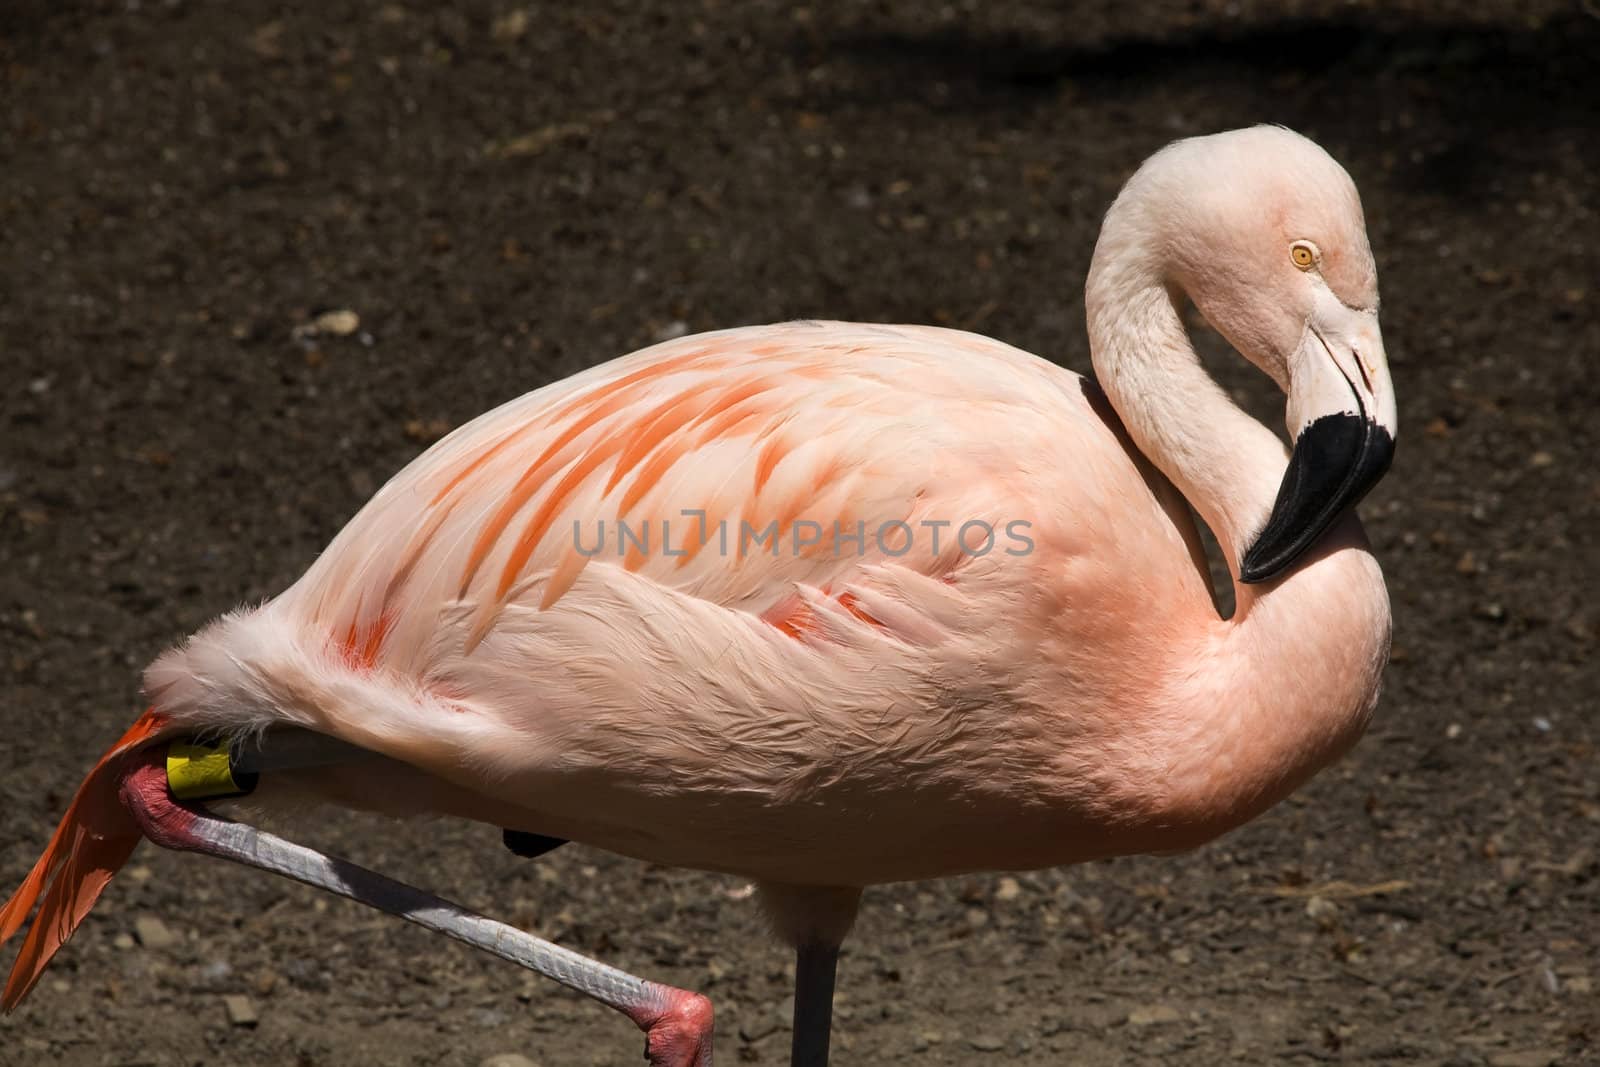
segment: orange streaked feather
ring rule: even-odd
[[[416,532],[400,557],[400,561],[385,588],[382,599],[382,610],[385,615],[391,613],[397,597],[411,576],[438,532],[457,504],[458,497],[441,506],[434,504],[429,518]]]
[[[643,461],[670,436],[692,420],[698,413],[695,402],[703,400],[704,390],[691,388],[656,409],[641,420],[639,428],[629,439],[605,487],[605,493],[611,492],[626,474]]]
[[[542,593],[539,608],[542,612],[548,610],[570,590],[587,565],[590,557],[579,552],[573,547],[569,547],[547,582]]]
[[[711,353],[700,350],[652,364],[598,388],[535,420],[532,426],[558,426],[565,418],[573,421],[528,467],[478,536],[461,577],[461,597],[465,597],[474,577],[510,523],[568,457],[565,452],[583,434],[638,400],[638,393],[645,382],[681,371],[689,371],[709,361]],[[677,401],[676,397],[645,416],[648,422]],[[498,594],[504,597],[511,582],[507,582]],[[460,484],[462,478],[452,478],[450,488]]]
[[[365,639],[360,648],[355,650],[357,662],[364,668],[370,669],[376,666],[383,645],[393,624],[392,617],[385,615],[379,617],[375,625],[369,628],[365,635]]]
[[[726,389],[718,396],[699,414],[691,425],[698,427],[716,418],[734,406],[774,388],[777,383],[769,376],[760,376],[741,381]],[[716,435],[712,434],[704,440]]]
[[[687,453],[699,445],[685,433],[665,443],[640,470],[638,474],[620,499],[618,506],[619,517],[625,517],[639,502],[647,492],[658,484],[670,468]]]
[[[722,418],[707,427],[701,438],[702,443],[719,438],[737,438],[746,427],[747,422],[773,418],[773,411],[769,405],[745,410],[740,406],[729,411]]]
[[[798,640],[815,629],[816,621],[814,611],[796,596],[788,599],[762,615],[762,619],[788,636]]]
[[[464,598],[479,569],[514,517],[545,484],[547,477],[569,459],[565,452],[583,434],[605,419],[622,411],[637,400],[637,389],[626,388],[672,372],[693,369],[708,359],[707,353],[700,352],[654,364],[602,386],[538,420],[538,425],[551,426],[566,418],[574,419],[525,471],[494,515],[483,527],[473,545],[460,585],[460,595]],[[674,401],[670,401],[646,417],[651,420]],[[612,447],[606,454],[616,452]]]
[[[874,627],[882,628],[884,624],[865,610],[859,606],[859,599],[854,593],[846,592],[837,597],[837,602],[848,612],[857,619]]]
[[[763,389],[733,400],[722,410],[702,424],[698,424],[694,427],[700,430],[698,440],[702,443],[735,436],[735,431],[750,419],[770,416],[776,408],[769,390]]]
[[[497,601],[504,598],[569,498],[600,465],[618,453],[624,445],[624,439],[618,435],[601,442],[575,464],[544,500],[513,548],[502,571],[495,595]]]
[[[116,771],[121,756],[157,737],[166,725],[166,720],[150,709],[101,758],[83,781],[40,859],[0,911],[0,944],[15,934],[37,901],[40,908],[19,952],[0,997],[0,1008],[9,1013],[28,994],[53,956],[77,929],[117,870],[124,864],[143,835],[118,796],[119,781]]]
[[[631,388],[674,373],[698,369],[712,360],[717,353],[714,348],[704,347],[673,356],[661,358],[638,370],[601,385],[590,392],[573,399],[569,406],[552,412],[549,418],[550,423],[558,422],[592,405],[611,406],[605,401],[618,399],[618,393],[629,392],[629,397],[622,398],[625,404],[636,390]]]
[[[634,574],[649,560],[649,554],[647,550],[650,527],[647,523],[644,528],[645,532],[643,543],[630,540],[623,558],[623,566],[624,570]]]
[[[762,620],[792,638],[801,639],[815,632],[819,624],[815,610],[797,594],[786,598],[761,615]],[[884,624],[860,606],[858,596],[847,591],[831,599],[856,620],[882,630]],[[819,590],[825,598],[831,596],[829,589],[825,586]]]
[[[614,410],[598,409],[587,414],[565,430],[524,472],[493,516],[483,527],[473,545],[460,585],[460,594],[463,598],[481,566],[514,517],[546,483],[546,477],[566,461],[565,451],[579,435],[607,416],[626,406],[626,398],[613,398]]]
[[[755,471],[754,479],[753,496],[758,497],[778,465],[791,452],[792,444],[783,433],[773,434],[764,446],[759,456]]]
[[[467,647],[476,647],[510,593],[547,546],[550,529],[578,493],[591,482],[607,498],[620,488],[615,517],[626,521],[693,451],[720,440],[745,437],[755,454],[753,477],[757,496],[798,443],[788,432],[782,396],[794,378],[825,380],[834,372],[829,362],[802,360],[732,378],[715,374],[678,384],[667,380],[685,371],[724,370],[729,346],[713,342],[663,358],[532,414],[525,423],[476,453],[431,501],[435,513],[413,539],[386,590],[385,607],[445,522],[447,512],[473,484],[472,471],[482,472],[490,457],[506,458],[506,446],[541,428],[554,435],[492,505],[486,520],[472,533],[456,595],[465,600],[490,559],[503,552],[493,590],[487,590]],[[580,553],[558,552],[540,595],[540,609],[552,607],[569,590],[588,562]],[[808,500],[803,490],[789,494],[772,509],[783,531],[790,528]],[[673,554],[680,570],[704,549],[704,539],[689,539]],[[620,562],[624,570],[637,571],[646,566],[651,554],[631,545]],[[836,459],[817,470],[811,495],[843,470]],[[742,355],[795,355],[790,345],[773,345],[740,351]],[[511,541],[511,527],[525,513],[521,532]],[[807,555],[818,556],[826,550],[810,545]]]
[[[528,423],[515,428],[484,449],[474,458],[463,466],[438,492],[430,502],[432,506],[437,506],[474,472],[517,439],[532,430],[538,423]]]

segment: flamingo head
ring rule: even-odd
[[[1355,185],[1345,170],[1314,142],[1283,128],[1262,126],[1178,142],[1154,158],[1153,176],[1167,186],[1158,200],[1179,214],[1179,224],[1161,226],[1167,284],[1186,293],[1205,317],[1238,351],[1272,377],[1287,395],[1286,423],[1293,443],[1292,458],[1267,521],[1243,556],[1240,577],[1247,583],[1278,578],[1384,475],[1393,456],[1397,410],[1379,324],[1376,270]]]

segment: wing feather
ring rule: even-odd
[[[797,586],[845,592],[851,573],[876,562],[945,574],[958,561],[950,551],[901,555],[873,535],[885,523],[908,522],[974,438],[976,422],[1001,428],[1034,408],[1040,386],[1060,380],[1038,360],[987,339],[929,328],[793,323],[694,336],[658,345],[527,395],[455,431],[394,478],[353,521],[286,598],[297,598],[334,639],[362,663],[409,662],[424,654],[445,619],[470,619],[462,640],[473,648],[511,601],[553,611],[593,565],[619,566],[677,590],[766,617],[795,600]],[[1013,374],[995,374],[997,355]]]

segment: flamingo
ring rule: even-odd
[[[1086,285],[1087,326],[1097,383],[992,339],[940,328],[803,321],[670,340],[529,393],[461,427],[404,469],[360,511],[300,580],[273,601],[227,614],[154,662],[143,677],[150,708],[90,771],[39,862],[0,913],[0,939],[40,906],[2,994],[15,1008],[141,838],[269,869],[394,912],[554,976],[620,1009],[644,1030],[651,1064],[710,1065],[713,1013],[706,998],[632,976],[377,875],[212,813],[194,779],[270,806],[308,797],[393,815],[445,814],[491,823],[528,854],[571,840],[649,861],[751,878],[775,933],[797,951],[793,1063],[826,1064],[837,955],[867,885],[1192,848],[1262,813],[1355,743],[1376,705],[1390,634],[1389,598],[1353,508],[1391,462],[1397,413],[1379,326],[1376,274],[1355,184],[1325,150],[1286,128],[1257,127],[1177,141],[1145,161],[1107,211]],[[1185,300],[1284,391],[1291,448],[1233,404],[1201,367],[1179,316]],[[1190,507],[1215,534],[1235,585],[1236,610],[1219,614]]]

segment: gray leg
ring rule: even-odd
[[[553,979],[625,1014],[646,1034],[646,1056],[652,1067],[711,1067],[713,1026],[712,1004],[703,996],[645,980],[472,912],[416,888],[258,830],[173,801],[168,789],[164,746],[141,752],[123,777],[120,796],[148,838],[161,847],[212,855],[270,872],[352,899],[458,940]],[[825,1060],[827,1020],[824,1016],[823,1047]],[[831,991],[831,963],[827,981]]]
[[[835,974],[839,949],[837,945],[802,945],[797,951],[795,1005],[791,1067],[828,1067]]]

